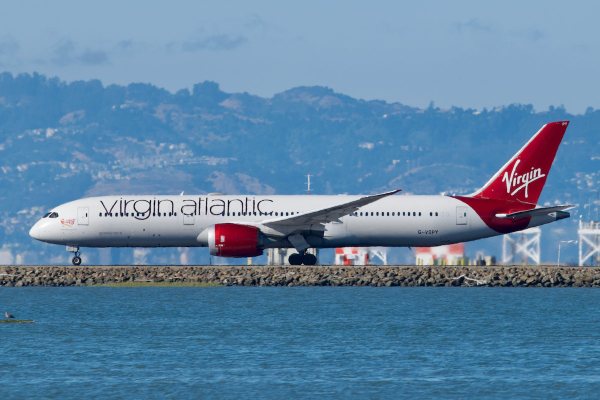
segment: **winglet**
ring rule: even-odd
[[[396,189],[378,194],[366,196],[369,197],[384,197],[396,194],[397,193],[401,192],[401,189]]]

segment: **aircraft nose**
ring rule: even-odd
[[[41,229],[39,225],[39,223],[35,222],[37,223],[33,225],[29,231],[29,236],[37,240],[41,240]]]

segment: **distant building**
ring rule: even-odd
[[[342,248],[335,248],[335,265],[369,265],[369,253],[367,248],[353,247],[346,247]]]
[[[377,259],[382,265],[387,265],[387,248],[383,247],[344,247],[335,249],[335,265],[368,265],[373,263]]]
[[[464,243],[455,244],[432,247],[419,247],[415,248],[416,260],[416,265],[464,265],[468,264],[468,261],[464,254]]]

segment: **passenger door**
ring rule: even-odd
[[[459,225],[467,225],[468,223],[468,216],[467,212],[468,208],[465,206],[457,206],[456,209],[456,224]]]
[[[85,225],[85,226],[89,225],[89,208],[87,207],[78,207],[77,216],[77,221],[78,225]]]
[[[189,215],[183,214],[183,224],[188,226],[196,224],[195,223],[195,216],[193,215]]]

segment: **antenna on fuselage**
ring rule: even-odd
[[[311,179],[310,179],[312,175],[311,174],[307,174],[306,177],[307,177],[307,181],[306,186],[307,184],[307,191],[306,189],[307,194],[310,194],[311,192]]]

